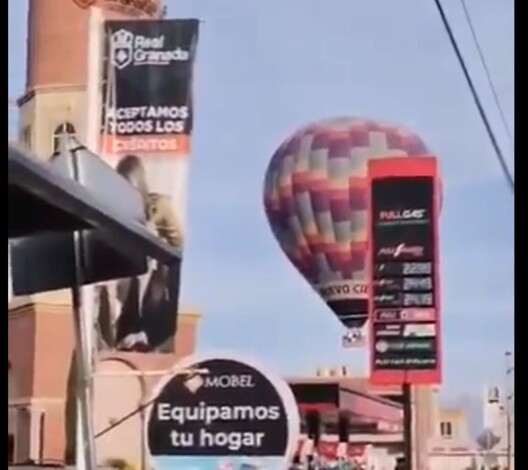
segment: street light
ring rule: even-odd
[[[504,408],[506,420],[506,470],[512,470],[512,409],[511,404],[514,396],[511,387],[511,382],[513,377],[514,369],[512,355],[512,351],[505,351],[505,360],[506,366],[505,370],[506,374],[505,395],[505,399]]]
[[[209,375],[210,371],[206,368],[191,368],[156,370],[140,370],[114,371],[110,370],[104,371],[96,371],[94,377],[103,377],[108,376],[112,377],[135,376],[141,380],[142,386],[142,396],[140,405],[129,413],[116,420],[112,421],[110,425],[95,434],[95,439],[99,438],[130,419],[134,416],[140,414],[141,426],[141,468],[146,469],[146,461],[147,447],[143,430],[145,424],[145,410],[155,401],[157,397],[153,398],[147,402],[147,391],[145,378],[149,376],[155,376],[162,377],[170,374],[173,376],[181,376],[185,378]]]
[[[147,370],[143,371],[139,370],[115,371],[99,371],[94,374],[98,377],[105,376],[137,376],[141,377],[152,376],[162,376],[167,374],[171,372],[171,369],[164,370]],[[205,375],[209,375],[209,369],[195,369],[191,368],[189,369],[184,369],[173,374],[176,376],[184,376]]]
[[[16,121],[11,121],[11,117],[13,112],[13,117],[16,112],[18,112],[18,106],[16,100],[12,99],[8,97],[8,140],[11,141],[15,141],[17,140],[16,129]],[[13,129],[15,131],[15,135],[12,134]]]

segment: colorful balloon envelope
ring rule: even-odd
[[[270,227],[281,248],[292,263],[348,329],[359,331],[367,321],[368,303],[366,288],[367,236],[367,168],[369,159],[389,157],[423,156],[430,153],[420,137],[401,126],[372,120],[346,117],[327,120],[311,124],[301,129],[285,141],[274,154],[267,169],[264,186],[264,205]]]

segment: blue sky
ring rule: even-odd
[[[287,374],[306,374],[319,365],[348,365],[359,372],[365,368],[364,353],[340,349],[341,325],[287,262],[268,228],[261,201],[263,175],[272,152],[286,136],[307,122],[337,115],[354,115],[389,120],[408,125],[421,135],[440,158],[446,194],[441,222],[445,371],[445,395],[453,400],[466,395],[479,396],[485,382],[502,380],[503,351],[513,345],[513,199],[505,183],[432,0],[372,0],[366,1],[322,0],[168,0],[169,16],[203,18],[197,67],[195,132],[190,182],[189,234],[184,269],[184,302],[203,311],[200,347],[238,349],[265,360]],[[513,0],[467,0],[509,123],[513,128]],[[480,65],[459,0],[444,0],[445,7],[511,168],[514,158]],[[9,97],[20,95],[24,85],[24,45],[27,1],[9,0]]]

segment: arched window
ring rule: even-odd
[[[53,152],[58,151],[59,147],[59,136],[64,135],[75,136],[76,132],[74,125],[69,122],[64,122],[55,128],[53,135]]]
[[[490,387],[488,390],[488,403],[499,403],[500,399],[500,395],[499,388],[494,386],[495,387]]]

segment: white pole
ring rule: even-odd
[[[85,128],[86,132],[85,144],[92,152],[99,153],[100,126],[101,124],[100,116],[102,97],[102,74],[103,32],[104,17],[101,9],[97,7],[90,7],[89,31],[88,54],[88,68],[86,98],[86,109],[87,111]]]
[[[76,397],[76,411],[77,415],[76,436],[76,467],[81,470],[94,470],[89,467],[96,463],[95,455],[87,455],[90,453],[95,454],[95,450],[92,422],[93,422],[92,407],[93,399],[92,386],[95,361],[94,353],[95,345],[95,320],[94,307],[95,295],[94,286],[83,286],[81,296],[80,329],[86,345],[85,356],[82,361],[86,366],[86,392],[81,399],[79,392]],[[89,11],[88,26],[87,78],[85,101],[86,105],[85,137],[84,141],[87,148],[98,154],[99,148],[100,110],[103,20],[103,15],[101,9],[96,7],[91,7]],[[89,410],[88,417],[82,412],[83,406]],[[83,398],[90,403],[83,403]]]
[[[194,369],[183,369],[174,374],[173,369],[157,370],[148,370],[144,371],[138,370],[114,371],[111,370],[107,371],[100,371],[95,374],[99,377],[103,377],[105,376],[110,377],[133,376],[147,377],[148,376],[162,376],[171,374],[171,372],[175,375],[194,376],[195,374],[200,375],[209,375],[209,369]]]
[[[10,252],[10,245],[8,241],[8,305],[11,301],[13,296],[12,287],[11,265]]]
[[[79,242],[80,236],[79,232],[74,233],[75,240],[74,241],[76,262],[76,285],[72,288],[73,312],[74,316],[73,320],[75,332],[75,351],[76,385],[75,392],[77,419],[76,422],[76,468],[84,470],[95,470],[96,464],[94,446],[94,437],[92,423],[92,414],[90,386],[90,365],[85,361],[89,354],[86,340],[87,336],[84,330],[82,308],[83,302],[82,293],[82,289],[80,285],[82,278],[81,258],[82,250]]]
[[[371,354],[370,349],[371,345],[370,330],[370,325],[371,319],[367,317],[367,320],[362,328],[362,333],[364,336],[363,344],[364,356],[364,364],[365,376],[368,377],[370,376],[371,368]]]
[[[91,7],[89,21],[88,58],[86,100],[85,146],[91,151],[98,155],[99,151],[101,116],[102,88],[102,79],[103,29],[104,19],[102,10],[97,7]],[[95,313],[95,289],[93,285],[83,287],[83,296],[85,300],[83,308],[83,315],[86,330],[90,356],[87,358],[91,367],[90,374],[92,375],[95,368],[95,354],[96,350],[95,325],[96,318]]]

